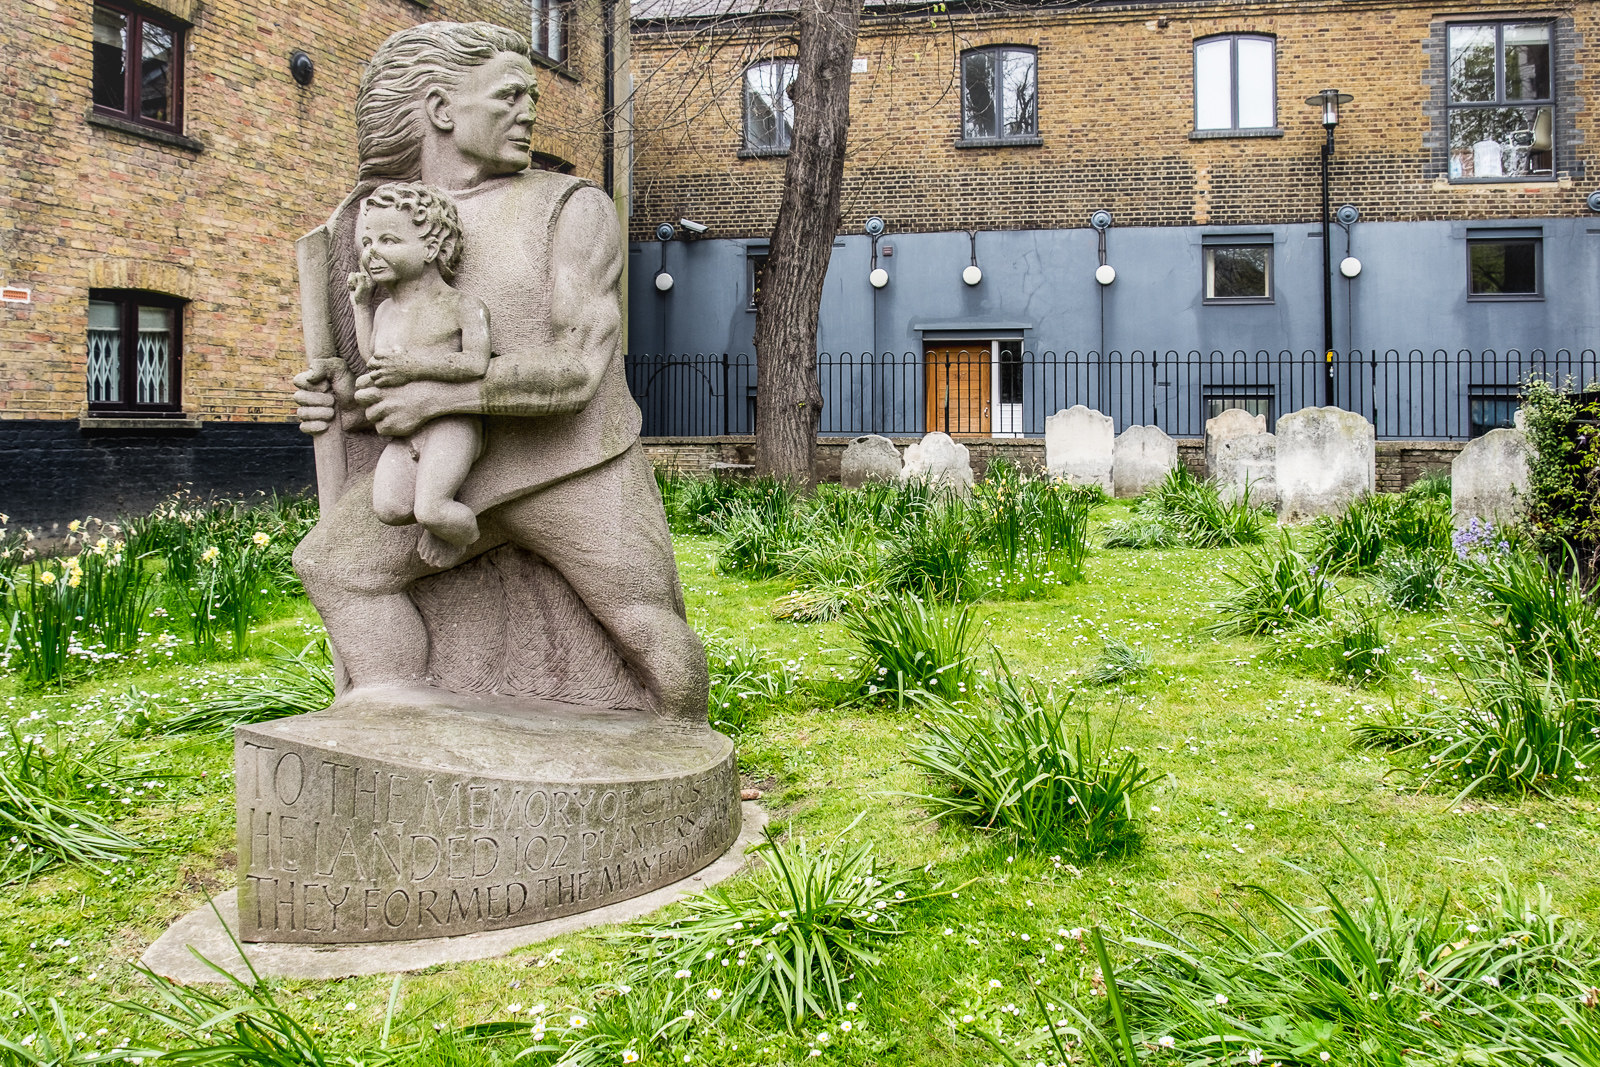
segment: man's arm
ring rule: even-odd
[[[596,394],[607,366],[618,355],[621,325],[620,281],[624,256],[614,203],[600,189],[585,187],[572,194],[558,217],[551,247],[552,300],[551,322],[554,345],[548,349],[502,352],[493,360],[482,386],[484,413],[521,416],[559,414],[581,411]]]

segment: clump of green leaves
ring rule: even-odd
[[[1380,685],[1391,679],[1397,670],[1397,659],[1383,630],[1381,619],[1369,604],[1304,621],[1291,629],[1278,632],[1274,639],[1274,657],[1280,661],[1293,663],[1309,672],[1357,687]]]
[[[960,605],[944,611],[933,609],[917,596],[877,597],[843,620],[846,628],[865,654],[856,681],[859,694],[872,699],[893,698],[899,703],[924,692],[953,703],[963,701],[976,687],[975,630],[970,606]]]
[[[1288,628],[1307,621],[1324,618],[1330,613],[1336,594],[1324,568],[1315,563],[1295,548],[1288,532],[1283,530],[1277,549],[1250,555],[1239,572],[1227,575],[1235,588],[1211,607],[1219,617],[1210,627],[1213,632],[1261,635]]]
[[[707,986],[706,999],[734,1017],[761,1007],[778,1012],[791,1029],[805,1017],[843,1013],[846,977],[868,978],[880,962],[877,947],[901,933],[900,912],[917,899],[907,893],[913,874],[881,865],[868,842],[846,843],[854,823],[830,843],[818,845],[798,835],[779,840],[771,835],[754,850],[765,862],[752,876],[732,886],[718,886],[685,901],[683,917],[642,927],[636,935],[646,947],[636,956],[640,982],[663,980],[655,973],[670,967]]]
[[[1563,544],[1571,545],[1590,577],[1600,572],[1600,439],[1600,385],[1589,383],[1586,391],[1579,393],[1571,380],[1559,388],[1550,380],[1535,378],[1528,380],[1522,396],[1525,429],[1530,443],[1528,492],[1525,499],[1526,521],[1540,549],[1550,555],[1564,555]]]
[[[771,706],[782,702],[799,692],[802,681],[798,662],[782,662],[755,646],[720,635],[709,635],[704,639],[710,676],[709,717],[711,726],[732,734],[740,732]]]
[[[318,639],[308,643],[294,654],[276,653],[271,657],[272,665],[261,677],[234,682],[224,693],[197,702],[182,713],[158,725],[167,733],[227,733],[236,725],[261,722],[321,710],[331,705],[336,697],[331,657],[325,639]]]
[[[1135,680],[1149,673],[1153,665],[1153,653],[1144,647],[1131,645],[1119,637],[1111,636],[1106,638],[1100,654],[1085,672],[1085,679],[1089,684],[1097,686],[1109,686]]]
[[[921,729],[911,744],[907,762],[928,774],[939,789],[919,797],[935,816],[1008,832],[1035,849],[1063,851],[1081,860],[1127,852],[1138,844],[1139,835],[1133,812],[1133,797],[1149,785],[1149,771],[1134,751],[1116,749],[1111,733],[1097,743],[1086,718],[1068,723],[1072,695],[1060,696],[1016,678],[1002,660],[976,704],[960,706],[930,701],[919,718]]]

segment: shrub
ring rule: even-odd
[[[115,865],[144,847],[113,824],[125,795],[161,783],[162,775],[121,767],[118,759],[124,748],[111,740],[85,744],[58,737],[55,748],[46,747],[42,735],[24,736],[14,724],[5,731],[5,748],[0,754],[0,885],[29,878],[57,862],[79,862],[104,875]]]
[[[1185,466],[1176,467],[1136,505],[1136,516],[1146,520],[1158,520],[1169,526],[1185,543],[1201,549],[1260,543],[1272,518],[1269,510],[1251,505],[1244,493],[1224,501],[1215,482],[1197,480]]]
[[[1249,557],[1240,573],[1227,575],[1236,588],[1211,608],[1221,617],[1209,627],[1213,632],[1258,635],[1288,628],[1302,622],[1325,617],[1331,610],[1333,589],[1324,569],[1295,549],[1287,531],[1283,531],[1277,550]]]
[[[308,643],[295,654],[276,653],[271,657],[273,665],[261,678],[236,682],[224,694],[197,702],[183,713],[161,724],[167,733],[230,732],[234,726],[265,721],[324,709],[333,703],[336,695],[332,664],[326,640],[319,639]]]
[[[1119,637],[1108,637],[1104,642],[1100,655],[1085,673],[1085,679],[1090,685],[1107,686],[1133,680],[1143,676],[1149,672],[1153,663],[1153,655],[1147,648],[1131,646]]]
[[[1381,561],[1374,574],[1374,582],[1386,601],[1398,610],[1418,613],[1438,611],[1444,607],[1447,597],[1446,587],[1451,568],[1451,557],[1437,552],[1388,557]]]
[[[1581,974],[1593,966],[1587,929],[1531,901],[1504,894],[1480,912],[1459,913],[1446,900],[1412,910],[1399,903],[1372,870],[1362,866],[1365,897],[1353,901],[1323,884],[1323,905],[1300,905],[1259,886],[1237,887],[1232,914],[1189,913],[1166,925],[1140,916],[1155,935],[1124,942],[1139,958],[1120,975],[1121,993],[1131,1010],[1135,1042],[1172,1047],[1179,1058],[1237,1049],[1231,1062],[1338,1063],[1397,1063],[1413,1057],[1424,1062],[1460,1062],[1461,1049],[1494,1047],[1517,1033],[1508,992],[1526,995],[1561,988],[1563,974]],[[1533,910],[1509,915],[1506,904]]]
[[[649,948],[635,956],[641,982],[652,979],[655,968],[676,967],[718,991],[715,999],[731,1017],[759,1007],[777,1009],[791,1029],[804,1017],[843,1013],[842,981],[852,973],[865,979],[880,962],[875,947],[900,933],[899,910],[916,900],[905,895],[912,876],[880,866],[869,843],[843,844],[855,822],[831,845],[814,848],[801,836],[779,841],[771,836],[754,850],[766,863],[734,890],[721,885],[684,901],[685,917],[644,927],[636,934]]]
[[[972,599],[978,589],[977,554],[973,529],[968,520],[967,505],[952,493],[945,492],[917,515],[904,521],[892,534],[882,566],[884,589],[891,593],[906,593],[939,601],[958,601]]]
[[[705,638],[710,679],[709,718],[712,726],[737,734],[768,706],[781,701],[798,692],[801,681],[798,665],[781,663],[762,650],[751,645],[712,635]]]
[[[1354,572],[1365,571],[1376,565],[1384,550],[1389,506],[1387,498],[1366,494],[1356,498],[1337,518],[1319,518],[1313,525],[1316,541],[1312,557],[1321,571]]]
[[[1441,554],[1450,549],[1454,530],[1449,475],[1436,475],[1421,479],[1396,498],[1389,516],[1385,537],[1388,544],[1406,554]]]
[[[975,658],[971,649],[974,637],[970,607],[959,606],[949,614],[935,614],[921,598],[909,597],[877,597],[843,620],[846,628],[866,653],[857,684],[860,694],[878,699],[892,695],[901,704],[909,696],[926,692],[951,702],[964,701],[976,688]]]
[[[1291,662],[1312,673],[1355,686],[1379,685],[1389,680],[1396,671],[1397,661],[1383,632],[1379,616],[1369,606],[1303,622],[1291,629],[1279,632],[1274,639],[1274,656],[1281,661]]]
[[[1525,386],[1522,402],[1530,448],[1528,492],[1524,500],[1527,524],[1538,547],[1549,555],[1564,555],[1570,545],[1591,579],[1600,567],[1600,447],[1595,440],[1595,419],[1600,416],[1600,393],[1594,383],[1556,382],[1531,378]],[[1574,393],[1575,386],[1589,386],[1583,394]]]
[[[1575,690],[1575,696],[1600,696],[1600,604],[1586,596],[1575,574],[1575,559],[1568,555],[1569,568],[1565,574],[1546,564],[1545,560],[1532,552],[1518,551],[1487,557],[1473,574],[1475,587],[1482,593],[1487,632],[1500,644],[1504,652],[1537,673],[1549,672]]]
[[[1110,734],[1097,746],[1086,719],[1079,734],[1070,734],[1066,722],[1072,696],[1061,698],[1016,679],[1002,661],[981,702],[971,708],[931,702],[906,760],[945,787],[933,795],[918,795],[937,818],[950,818],[1012,833],[1020,841],[1042,850],[1061,849],[1082,860],[1129,851],[1139,840],[1132,809],[1133,796],[1149,784],[1149,771],[1134,752],[1117,753]]]

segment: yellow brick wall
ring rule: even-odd
[[[0,20],[0,78],[8,109],[0,137],[0,282],[33,288],[33,304],[0,304],[0,418],[74,418],[84,413],[88,289],[92,286],[142,286],[186,297],[182,389],[183,409],[209,419],[283,421],[291,377],[303,365],[293,241],[329,215],[353,182],[355,167],[354,97],[362,66],[389,33],[423,21],[483,19],[528,32],[529,0],[203,0],[160,0],[160,9],[194,11],[185,58],[185,135],[204,144],[199,153],[90,124],[92,0],[26,0]],[[543,69],[534,149],[569,160],[581,176],[601,179],[602,62],[598,0],[581,0],[574,22],[568,74]],[[287,58],[298,48],[312,56],[317,68],[312,86],[303,89],[290,78]]]
[[[1557,9],[1466,1],[1448,9],[1449,19],[1541,17],[1558,19],[1558,76],[1572,89],[1558,97],[1558,122],[1572,125],[1557,161],[1570,181],[1469,186],[1442,182],[1443,156],[1436,148],[1437,39],[1446,17],[1435,7],[1412,4],[1337,3],[1161,5],[978,16],[959,14],[865,22],[857,52],[869,69],[853,76],[850,151],[845,173],[842,230],[858,233],[864,216],[882,214],[894,232],[1079,227],[1096,208],[1113,210],[1118,225],[1260,224],[1311,220],[1320,213],[1320,118],[1302,99],[1329,86],[1355,95],[1339,128],[1332,182],[1334,203],[1355,202],[1367,220],[1563,216],[1583,213],[1598,137],[1585,74],[1596,69],[1596,4],[1579,2]],[[633,239],[645,240],[659,221],[685,216],[708,223],[717,236],[761,236],[771,231],[785,159],[741,159],[741,69],[754,57],[794,54],[792,46],[760,38],[639,26],[632,47],[637,85]],[[1232,31],[1276,36],[1280,138],[1193,140],[1192,49],[1196,38]],[[959,150],[959,52],[997,42],[1038,47],[1040,146]]]

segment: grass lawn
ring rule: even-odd
[[[903,760],[917,721],[913,712],[794,699],[756,718],[738,740],[743,778],[763,790],[776,826],[816,841],[852,826],[850,841],[871,840],[881,860],[924,871],[925,886],[967,887],[908,908],[873,980],[852,980],[848,1033],[835,1020],[803,1022],[792,1034],[766,1017],[698,1025],[687,1045],[696,1064],[840,1063],[941,1065],[1001,1062],[977,1029],[1010,1043],[1042,1023],[1031,990],[1098,1016],[1093,951],[1066,931],[1099,924],[1116,938],[1151,935],[1139,916],[1165,920],[1187,909],[1226,910],[1236,884],[1265,885],[1293,902],[1319,902],[1323,880],[1357,902],[1370,893],[1360,864],[1379,875],[1394,902],[1472,909],[1507,882],[1528,891],[1542,883],[1565,915],[1600,915],[1600,825],[1593,788],[1554,799],[1485,794],[1451,807],[1449,791],[1416,792],[1405,760],[1352,746],[1351,726],[1428,687],[1450,685],[1449,649],[1457,623],[1449,615],[1384,616],[1402,665],[1393,687],[1365,691],[1323,682],[1268,660],[1265,640],[1207,636],[1208,603],[1225,592],[1242,549],[1096,550],[1088,559],[1088,579],[1047,600],[980,604],[981,635],[1018,671],[1074,692],[1074,707],[1149,765],[1155,782],[1139,796],[1140,847],[1126,857],[1074,865],[1012,838],[932,823],[913,794],[931,789]],[[158,1029],[105,1005],[107,1001],[150,999],[149,985],[130,966],[165,926],[235,880],[230,740],[154,736],[127,740],[126,760],[176,777],[128,797],[124,830],[150,845],[147,855],[104,876],[82,867],[57,867],[27,884],[0,889],[0,965],[8,987],[39,1005],[56,997],[91,1047],[161,1039]],[[625,975],[616,929],[563,937],[492,961],[434,968],[403,977],[390,1041],[403,1044],[445,1027],[506,1020],[512,1005],[588,1010],[587,989]],[[117,738],[116,719],[152,707],[156,721],[264,666],[263,660],[107,672],[56,695],[0,687],[9,720],[23,732]],[[841,625],[775,622],[770,605],[788,586],[718,574],[714,538],[679,537],[677,554],[692,624],[796,661],[816,681],[850,670],[851,642]],[[331,1060],[375,1048],[391,993],[390,977],[274,984],[281,1002],[328,1043]],[[1137,682],[1108,690],[1085,686],[1080,678],[1110,636],[1151,651],[1155,670]],[[432,1047],[429,1059],[508,1060],[528,1039]],[[264,638],[297,649],[318,623],[304,607],[262,629]],[[26,1016],[0,1017],[0,1030],[17,1040],[33,1028]],[[1127,515],[1121,504],[1097,512],[1096,526]]]

